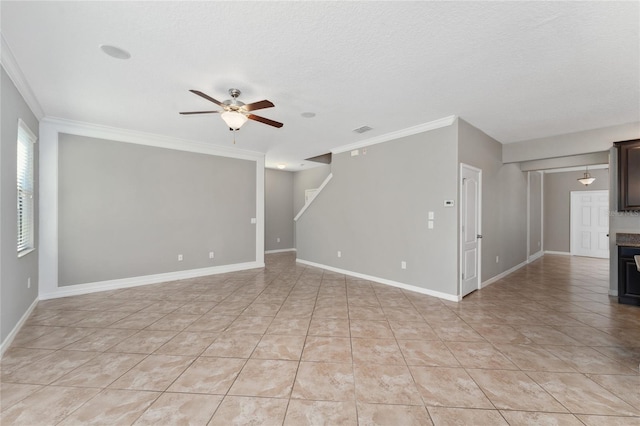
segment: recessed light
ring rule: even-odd
[[[286,168],[286,165],[284,164],[278,164],[277,167],[278,169],[282,169]]]
[[[119,59],[129,59],[132,55],[124,49],[114,46],[104,44],[99,46],[102,51],[106,54],[114,58]]]
[[[313,112],[303,112],[301,115],[302,117],[307,118],[312,118],[316,116],[317,115]]]

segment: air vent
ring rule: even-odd
[[[372,130],[372,128],[368,126],[363,126],[358,128],[357,128],[352,131],[360,134]]]

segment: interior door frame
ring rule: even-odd
[[[545,226],[544,207],[544,182],[545,172],[537,170],[527,171],[527,248],[527,262],[531,262],[542,256],[544,253],[544,230]],[[531,251],[531,227],[532,223],[531,218],[531,205],[532,201],[531,194],[531,177],[532,173],[538,173],[540,177],[540,249],[532,254]]]
[[[462,174],[464,168],[478,173],[478,188],[477,231],[478,235],[482,235],[482,169],[470,165],[465,163],[460,163],[459,178],[459,207],[458,228],[459,236],[458,240],[459,250],[458,275],[458,293],[462,299],[463,289],[463,280],[462,276],[464,268],[463,261],[464,263],[463,249],[464,245],[463,236],[463,205],[462,201],[463,193],[463,181]],[[481,269],[482,271],[482,237],[477,240],[477,266],[478,284],[476,291],[482,288]]]

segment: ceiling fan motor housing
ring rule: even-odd
[[[240,96],[241,92],[239,89],[232,88],[228,90],[228,91],[232,99],[224,101],[223,104],[230,107],[229,110],[236,111],[238,111],[241,107],[245,105],[245,104],[237,99]]]

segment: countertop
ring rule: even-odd
[[[635,247],[640,247],[640,234],[628,233],[616,233],[616,246]]]

